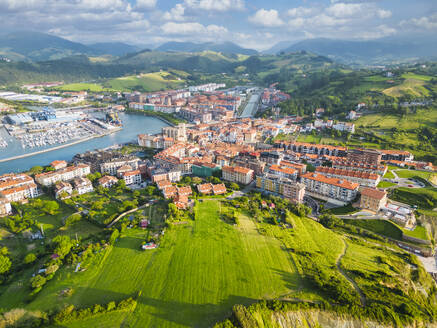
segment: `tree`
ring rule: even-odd
[[[25,256],[24,261],[25,264],[33,263],[37,258],[35,254],[33,253],[29,253]]]
[[[0,255],[0,274],[2,274],[6,273],[10,270],[11,266],[11,261],[8,257],[4,255]]]
[[[59,209],[59,204],[55,201],[46,201],[43,206],[42,210],[48,214],[52,215],[56,214],[56,213]]]
[[[52,241],[55,247],[54,248],[54,253],[59,255],[61,259],[65,257],[70,251],[73,245],[73,244],[69,236],[65,236],[59,235],[52,239]]]
[[[40,275],[37,275],[32,278],[31,279],[31,287],[35,289],[38,288],[42,287],[46,282],[47,281],[46,278]]]
[[[231,188],[229,189],[235,190],[239,190],[240,188],[238,184],[236,183],[231,183],[229,187]]]
[[[42,173],[44,169],[42,166],[33,166],[30,170],[31,174],[35,175],[38,174]]]

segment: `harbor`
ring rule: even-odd
[[[20,140],[11,136],[7,131],[5,127],[0,127],[0,138],[8,143],[8,146],[0,150],[0,174],[11,172],[25,171],[36,165],[44,166],[55,160],[70,160],[75,154],[84,152],[90,150],[105,148],[117,144],[121,144],[137,140],[137,135],[141,133],[148,133],[152,134],[161,132],[162,127],[169,126],[164,122],[156,118],[142,115],[127,113],[121,113],[119,115],[124,127],[117,126],[103,134],[90,135],[81,139],[70,140],[64,143],[49,144],[38,146],[31,148],[23,148]],[[105,113],[92,113],[92,116],[84,123],[90,130],[92,126],[95,131],[103,131]]]

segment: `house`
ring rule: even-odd
[[[361,190],[360,208],[367,209],[371,210],[375,212],[380,212],[381,208],[385,206],[387,202],[387,192],[373,188],[365,188]]]
[[[197,185],[197,189],[199,193],[204,194],[211,194],[213,190],[213,185],[210,183],[203,183],[205,184],[201,184]]]
[[[98,184],[103,187],[106,188],[110,188],[118,183],[118,179],[116,177],[108,175],[109,176],[104,176],[98,180]]]
[[[186,195],[182,195],[178,194],[174,199],[174,204],[180,209],[186,209],[187,206],[189,201],[187,196]]]
[[[306,192],[315,197],[325,199],[332,199],[337,200],[343,203],[347,203],[352,201],[356,196],[358,192],[359,184],[357,183],[350,182],[344,179],[332,178],[326,176],[322,174],[316,172],[312,173],[309,172],[301,176],[301,182],[306,185]]]
[[[128,172],[133,171],[133,168],[129,165],[124,165],[120,167],[116,170],[117,177],[121,178],[124,173]]]
[[[213,194],[215,195],[219,195],[224,194],[227,192],[226,186],[223,184],[215,184],[217,185],[213,185],[212,190],[213,190]]]
[[[253,177],[254,171],[250,169],[242,167],[237,166],[235,167],[225,166],[222,169],[223,180],[239,183],[246,185],[250,183],[253,179]]]
[[[179,196],[190,196],[192,195],[192,191],[191,186],[186,186],[184,187],[179,187],[177,188],[177,192]]]
[[[166,199],[172,198],[177,195],[177,188],[174,186],[170,186],[168,187],[164,187],[166,188],[162,189],[163,194]]]
[[[73,189],[70,183],[66,182],[60,182],[55,185],[55,196],[57,199],[61,198],[65,198],[70,196],[72,194],[73,190]]]
[[[91,181],[87,178],[75,178],[73,181],[74,186],[79,195],[94,191],[93,190],[93,187]]]

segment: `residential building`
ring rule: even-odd
[[[80,164],[66,167],[56,171],[43,173],[35,175],[35,180],[40,184],[47,187],[51,186],[61,181],[68,181],[72,180],[76,178],[80,178],[90,174],[90,166],[85,164]]]
[[[183,123],[174,127],[170,126],[162,128],[162,132],[164,136],[172,139],[176,141],[186,141],[187,139],[186,129],[186,125]]]
[[[333,125],[333,129],[340,131],[345,131],[352,134],[355,132],[355,126],[353,123],[345,122],[339,122]]]
[[[134,170],[138,170],[138,164],[140,160],[138,157],[132,156],[121,156],[123,157],[114,158],[107,161],[101,163],[100,166],[100,172],[104,174],[105,173],[109,174],[110,175],[116,175],[119,168],[123,166],[128,165]]]
[[[61,182],[56,183],[55,188],[55,196],[57,199],[62,198],[66,198],[72,195],[73,189],[70,183],[61,181]]]
[[[348,181],[360,184],[362,186],[375,188],[381,180],[381,176],[377,174],[368,172],[349,170],[326,167],[320,166],[316,168],[316,172],[320,173],[326,176],[335,178],[348,180]]]
[[[213,185],[210,183],[203,183],[205,184],[201,184],[197,185],[197,189],[199,193],[204,194],[210,194],[212,193]]]
[[[54,161],[50,164],[55,170],[59,170],[63,168],[67,167],[67,162],[65,161],[56,160]]]
[[[365,188],[361,190],[360,208],[367,209],[368,209],[375,212],[380,212],[381,208],[385,206],[387,202],[387,192],[385,191],[379,190],[375,188]]]
[[[4,198],[10,202],[14,202],[23,200],[29,198],[34,198],[39,195],[37,186],[33,178],[25,174],[6,174],[1,176],[0,177],[0,198]]]
[[[281,195],[285,198],[296,204],[302,203],[305,192],[305,185],[286,178],[281,177],[277,175],[270,174],[266,174],[257,176],[256,179],[256,186],[263,191],[267,191]]]
[[[337,200],[346,203],[351,202],[356,196],[358,192],[359,184],[347,181],[347,180],[335,178],[331,178],[316,172],[312,173],[309,172],[301,176],[301,182],[306,185],[306,192],[316,197],[321,198],[325,198]]]
[[[213,194],[215,195],[219,195],[224,194],[228,191],[227,190],[226,186],[222,183],[223,184],[216,184],[212,186]]]
[[[349,149],[347,153],[347,160],[351,162],[364,163],[366,163],[372,165],[379,165],[381,161],[382,155],[379,151],[371,149]]]
[[[239,183],[246,185],[250,183],[253,179],[253,177],[254,171],[250,169],[242,167],[236,166],[237,167],[224,166],[222,169],[222,176],[224,180]]]
[[[295,169],[290,167],[279,165],[272,165],[268,168],[268,172],[272,174],[295,181],[297,179],[298,171]]]
[[[159,190],[163,190],[168,187],[171,187],[172,185],[172,183],[170,181],[166,180],[162,180],[157,182],[156,183]]]
[[[105,188],[110,188],[118,183],[118,179],[117,178],[113,176],[107,175],[108,176],[104,176],[98,180],[98,184]]]
[[[194,163],[191,167],[193,176],[206,177],[214,176],[216,174],[220,174],[221,169],[220,169],[219,165],[212,163],[204,163],[196,162],[198,163]]]
[[[74,187],[78,194],[80,195],[91,192],[94,190],[91,182],[88,178],[84,177],[74,178],[73,183]]]
[[[129,171],[121,173],[120,178],[122,178],[127,186],[134,184],[140,184],[142,180],[141,176],[141,172],[138,170],[133,170]]]
[[[346,159],[337,159],[333,161],[332,162],[332,167],[337,169],[350,170],[356,171],[367,172],[381,175],[382,176],[386,173],[387,169],[387,166],[383,165],[376,165],[360,162],[353,162],[349,161]]]

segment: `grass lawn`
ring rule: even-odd
[[[377,187],[380,188],[388,188],[393,186],[397,186],[395,185],[397,184],[386,181],[382,181],[378,183]]]
[[[425,240],[429,240],[429,236],[428,232],[426,228],[422,226],[416,226],[416,227],[413,231],[405,229],[403,229],[404,234],[408,236],[416,238]]]
[[[337,215],[344,215],[354,213],[358,211],[356,208],[355,208],[350,204],[347,205],[342,207],[338,207],[331,209],[330,210],[331,213]]]
[[[135,76],[119,77],[121,78],[112,79],[104,83],[104,85],[109,88],[118,90],[122,91],[137,90],[141,90],[146,92],[150,92],[169,89],[176,89],[184,85],[185,81],[184,79],[178,76],[180,74],[171,74],[173,73],[162,71],[164,72],[158,72],[143,74]]]
[[[198,204],[195,222],[175,226],[167,230],[159,248],[151,251],[141,251],[140,246],[146,233],[142,231],[131,231],[119,240],[102,263],[84,272],[73,273],[72,268],[66,269],[52,281],[28,307],[45,309],[68,302],[82,306],[122,299],[142,289],[142,294],[135,312],[131,314],[121,313],[114,315],[114,322],[124,321],[129,327],[159,327],[210,326],[229,312],[235,303],[247,304],[264,297],[276,297],[297,289],[300,279],[293,261],[277,239],[259,234],[254,223],[248,217],[241,215],[239,227],[227,224],[219,219],[221,202],[215,201],[205,201]],[[60,290],[73,285],[76,291],[69,300],[59,300],[57,296]],[[88,326],[99,326],[102,318],[87,321]],[[70,327],[78,327],[76,322]]]
[[[436,176],[436,174],[431,172],[424,171],[412,170],[402,169],[404,170],[397,170],[396,173],[400,178],[410,178],[419,177],[426,180],[430,180],[432,178],[430,177]]]
[[[434,209],[437,205],[437,188],[430,187],[413,189],[413,188],[400,187],[394,190],[391,196],[392,199],[411,205],[416,205],[422,209]]]
[[[395,179],[395,177],[393,173],[391,172],[393,171],[387,170],[386,174],[383,176],[384,178],[389,179]]]
[[[391,222],[386,220],[368,219],[347,219],[342,221],[346,223],[352,225],[371,231],[375,233],[395,239],[402,240],[402,230],[398,226]]]

